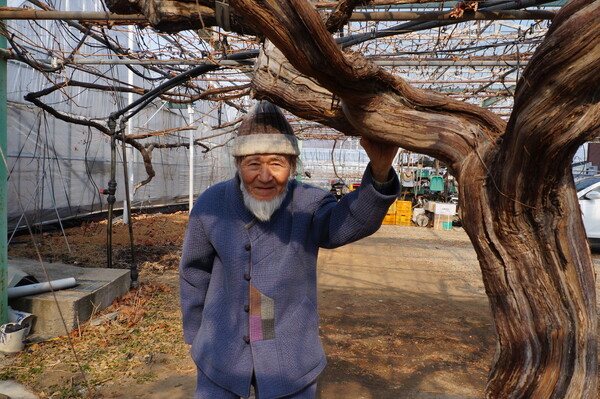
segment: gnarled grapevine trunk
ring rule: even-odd
[[[492,399],[509,398],[540,399],[550,398],[589,399],[596,397],[597,384],[596,303],[593,266],[580,214],[570,168],[571,160],[577,147],[600,134],[600,0],[574,0],[564,6],[555,18],[549,34],[528,65],[518,86],[513,113],[507,125],[497,116],[487,110],[426,91],[416,89],[359,56],[344,54],[335,43],[318,13],[307,0],[229,0],[234,18],[231,30],[262,32],[277,48],[267,44],[257,63],[253,83],[256,97],[267,98],[301,117],[328,125],[348,135],[360,135],[396,144],[404,148],[433,156],[447,163],[452,173],[460,181],[463,224],[477,252],[498,335],[498,347],[485,394]],[[129,7],[146,12],[155,26],[166,20],[163,30],[177,31],[176,20],[188,26],[215,19],[217,14],[198,12],[204,7],[215,7],[213,2],[129,0]],[[347,1],[339,7],[341,21],[356,1]]]
[[[302,117],[329,125],[347,134],[367,136],[433,156],[446,162],[460,183],[463,224],[477,252],[498,335],[498,349],[486,390],[487,398],[595,398],[597,387],[596,302],[593,266],[580,214],[570,168],[571,159],[579,145],[599,134],[600,122],[600,1],[573,1],[564,7],[554,21],[547,38],[529,64],[518,87],[513,114],[507,126],[500,118],[481,108],[454,101],[436,94],[415,89],[360,57],[349,57],[341,52],[310,4],[302,0],[231,0],[238,12],[275,44],[283,56],[267,46],[256,68],[255,89],[257,97],[268,98]]]
[[[488,383],[488,396],[502,398],[596,398],[597,361],[595,277],[574,188],[570,165],[574,153],[582,143],[598,136],[600,123],[600,77],[598,73],[600,1],[567,4],[554,22],[548,37],[538,50],[518,87],[513,113],[501,142],[483,161],[486,165],[484,190],[475,180],[462,175],[466,227],[478,253],[498,335],[498,355]],[[471,170],[482,161],[475,159]]]

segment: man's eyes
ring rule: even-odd
[[[277,161],[275,162],[271,162],[265,165],[269,166],[267,167],[276,168],[283,168],[287,167],[287,164],[283,162]],[[250,168],[255,169],[260,168],[262,164],[259,162],[252,162],[245,165],[243,165],[247,168]]]
[[[255,162],[251,161],[250,162],[246,162],[241,165],[244,167],[249,168],[254,167],[258,167],[260,166],[260,162],[254,161]]]

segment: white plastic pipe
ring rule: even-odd
[[[54,290],[64,289],[73,287],[77,285],[76,279],[72,277],[68,278],[55,280],[49,282],[39,283],[15,287],[8,287],[8,299],[10,299],[24,296],[42,293]]]

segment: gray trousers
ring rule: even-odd
[[[197,369],[197,384],[194,399],[240,399],[240,397],[233,393],[221,387],[213,382],[199,369]],[[288,396],[283,397],[280,399],[315,399],[317,387],[316,379],[315,381],[298,392]],[[260,392],[253,377],[252,382],[255,392],[254,399],[264,399],[260,396]]]

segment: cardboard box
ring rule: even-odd
[[[434,224],[433,228],[436,230],[452,230],[452,227],[453,215],[434,214]]]

